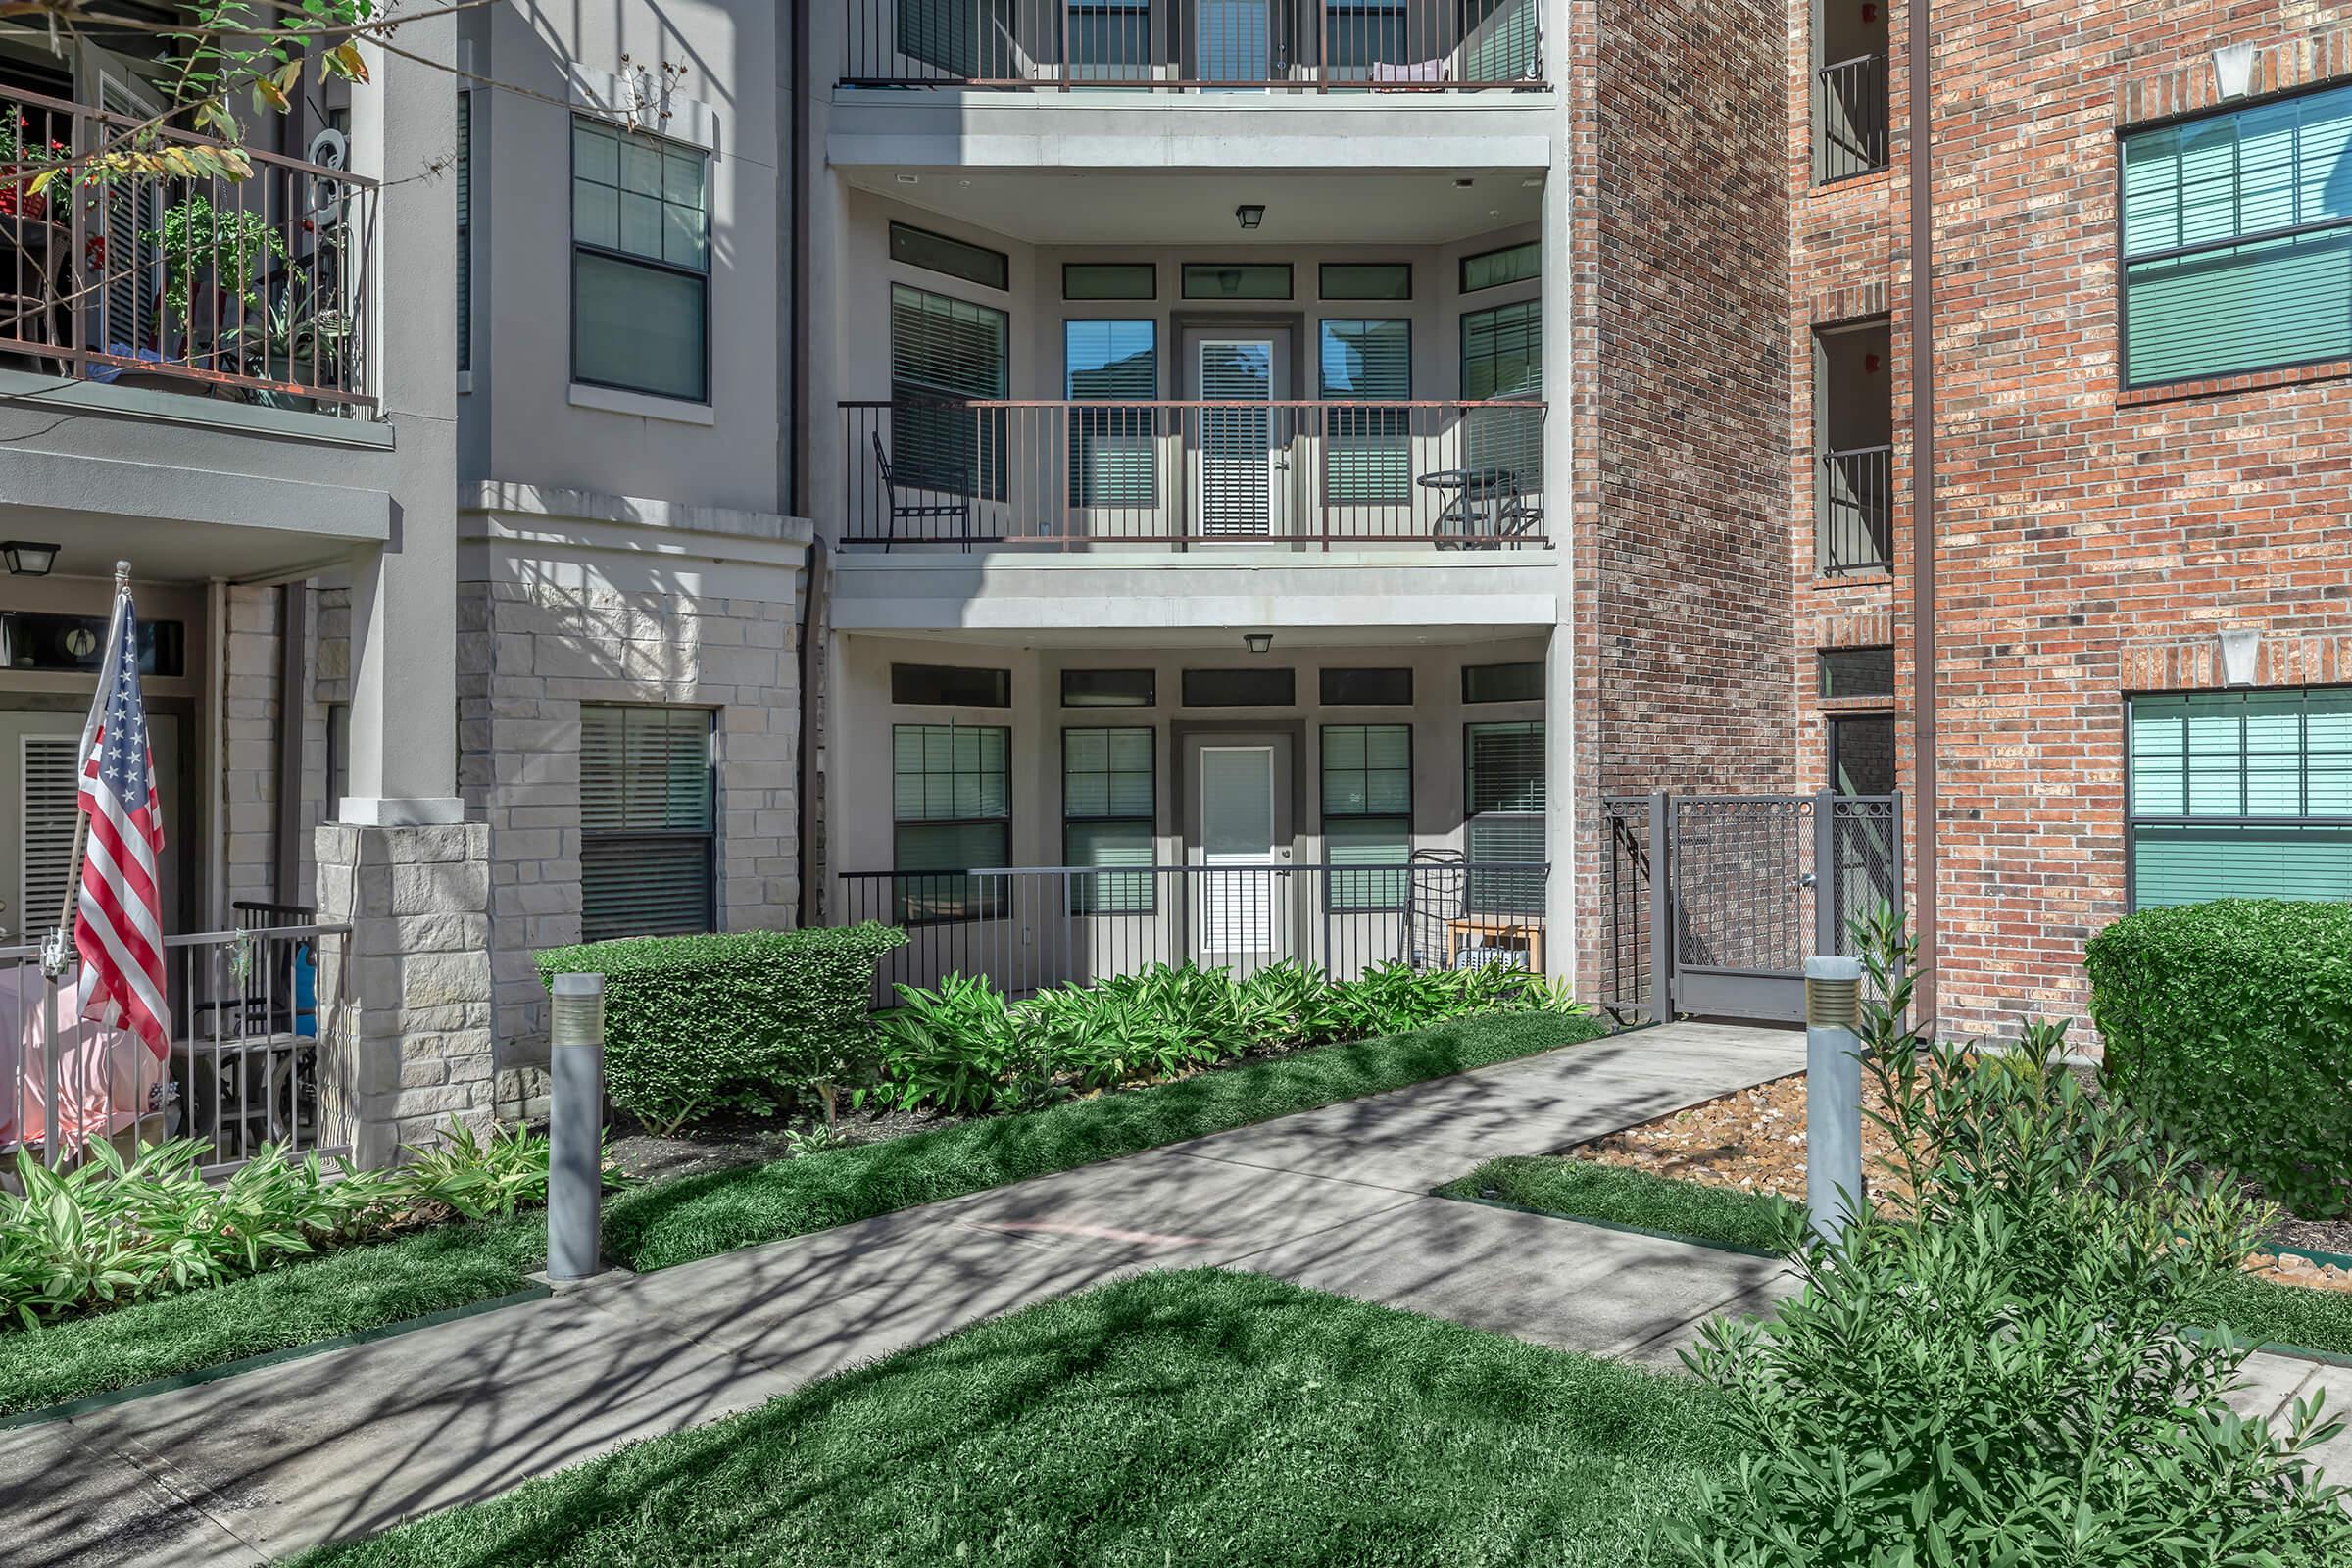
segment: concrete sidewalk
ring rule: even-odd
[[[1213,1265],[1245,1269],[1568,1348],[1667,1365],[1705,1317],[1769,1301],[1778,1266],[1737,1254],[1425,1197],[1430,1188],[1495,1154],[1544,1152],[1801,1066],[1801,1035],[1686,1023],[1561,1051],[1158,1151],[538,1301],[0,1436],[0,1493],[13,1565],[257,1563],[320,1542],[373,1534],[416,1514],[493,1494],[624,1443],[703,1423],[974,1321],[1146,1268]],[[2266,1364],[2259,1398],[2274,1400],[2310,1382],[2308,1363]]]

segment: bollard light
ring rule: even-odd
[[[549,1278],[558,1281],[583,1280],[600,1271],[603,1105],[604,976],[596,973],[569,973],[553,976],[550,1039]]]
[[[1805,961],[1807,1039],[1806,1124],[1808,1215],[1815,1232],[1834,1241],[1842,1231],[1848,1218],[1847,1201],[1862,1201],[1860,1015],[1862,964],[1855,956],[1814,956]]]

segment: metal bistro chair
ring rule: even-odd
[[[305,906],[240,900],[231,906],[237,931],[251,933],[256,951],[241,974],[230,973],[228,993],[192,1004],[186,1067],[194,1084],[198,1126],[214,1125],[221,1144],[237,1158],[249,1153],[264,1141],[299,1138],[317,1123],[317,954],[314,940],[270,937],[270,931],[313,924],[316,910]]]
[[[1415,969],[1465,969],[1494,964],[1542,970],[1542,936],[1532,920],[1475,913],[1468,906],[1468,871],[1465,854],[1453,849],[1420,849],[1409,856],[1404,920],[1406,957]]]
[[[889,506],[888,526],[884,543],[885,555],[896,541],[901,520],[916,523],[939,518],[955,518],[960,545],[967,554],[975,540],[972,531],[972,486],[967,482],[958,487],[934,475],[909,473],[904,466],[894,466],[878,430],[870,433],[874,454]],[[911,531],[910,542],[925,542],[919,526]]]

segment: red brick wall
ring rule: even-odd
[[[1785,789],[1789,754],[1790,616],[1779,556],[1788,529],[1779,476],[1784,468],[1788,210],[1771,68],[1780,48],[1779,12],[1765,0],[1706,3],[1602,0],[1604,48],[1594,83],[1600,131],[1596,193],[1597,318],[1578,341],[1594,344],[1598,363],[1597,465],[1601,780],[1603,791]]]
[[[1988,3],[1938,14],[1935,74],[1936,417],[1940,1014],[1957,1031],[2005,1030],[2020,1011],[2082,1014],[2082,944],[2125,909],[2123,710],[2126,692],[2217,684],[2214,629],[2234,624],[2264,633],[2263,684],[2352,678],[2352,363],[2133,396],[2121,391],[2115,200],[2118,129],[2213,103],[2210,50],[2234,41],[2266,45],[2257,88],[2347,77],[2352,35],[2309,27],[2310,8],[2248,3],[2095,4],[2071,7]],[[1803,180],[1808,6],[1791,9],[1792,346],[1835,293],[1875,273],[1890,295],[1895,365],[1908,365],[1904,5],[1893,5],[1894,172],[1816,193]],[[1912,710],[1911,523],[1898,502],[1895,580],[1882,590],[1811,586],[1810,470],[1792,464],[1790,547],[1801,652],[1883,599],[1898,647],[1898,714],[1907,729]],[[1807,432],[1811,399],[1800,356],[1789,395],[1795,429]],[[1906,401],[1898,401],[1896,489],[1910,494]],[[1806,713],[1806,764],[1820,768],[1818,716]]]
[[[1599,793],[1787,789],[1790,775],[1792,626],[1782,555],[1788,528],[1785,501],[1788,207],[1776,71],[1783,45],[1780,9],[1768,0],[1595,0],[1575,10],[1602,46],[1580,56],[1588,90],[1571,111],[1578,137],[1576,343],[1590,347],[1576,376],[1581,568],[1591,684],[1576,807],[1589,823]],[[1595,825],[1580,841],[1597,849]]]

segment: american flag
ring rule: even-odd
[[[159,1059],[168,1059],[170,1032],[157,870],[165,837],[139,675],[137,622],[127,587],[119,591],[97,698],[85,729],[78,808],[88,818],[86,857],[81,867],[75,945],[83,969],[84,1019],[135,1033]]]

